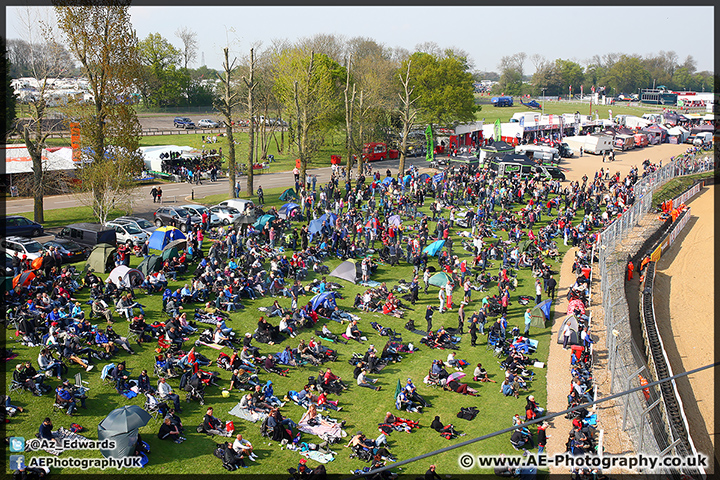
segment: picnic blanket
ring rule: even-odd
[[[73,432],[63,427],[61,427],[57,430],[57,434],[56,438],[59,440],[63,439],[76,440],[89,440],[89,439],[79,434]],[[53,455],[58,455],[63,453],[64,449],[60,448],[54,448],[51,447],[44,450]]]
[[[306,450],[302,451],[298,450],[298,453],[303,456],[321,463],[325,464],[335,459],[334,455],[337,453],[331,450],[330,453],[323,453],[319,451],[315,450]]]
[[[360,284],[361,286],[373,288],[381,286],[381,283],[373,280],[367,280],[369,281],[361,282]]]
[[[344,431],[339,423],[332,423],[331,425],[323,424],[311,426],[306,423],[298,423],[298,429],[302,432],[318,436],[322,439],[331,443],[340,438],[346,437],[348,434]]]
[[[268,416],[266,413],[258,412],[253,412],[247,409],[240,407],[240,402],[236,406],[231,409],[228,413],[234,416],[236,416],[242,419],[247,420],[253,423],[264,420]]]

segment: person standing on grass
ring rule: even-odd
[[[432,317],[434,313],[433,307],[430,305],[428,305],[426,311],[425,317],[427,324],[427,333],[429,334],[432,330]],[[442,306],[442,301],[441,304]]]
[[[461,335],[464,333],[463,328],[464,328],[465,318],[464,305],[465,304],[461,303],[458,310],[458,331]]]
[[[550,275],[547,281],[547,288],[548,296],[552,299],[554,300],[555,296],[555,291],[557,284],[556,280],[553,277],[553,275]]]
[[[535,282],[535,294],[536,292],[535,303],[536,305],[540,303],[541,302],[542,290],[542,283],[541,281],[538,277]]]
[[[525,313],[524,316],[524,321],[525,325],[524,336],[528,337],[529,335],[530,325],[532,320],[531,309],[527,308]]]

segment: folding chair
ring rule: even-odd
[[[8,394],[17,392],[20,393],[24,393],[26,389],[25,388],[23,384],[14,380],[12,380],[12,382],[8,389]]]
[[[159,406],[160,406],[160,402],[153,394],[145,392],[144,394],[146,398],[145,404],[143,408],[146,411],[150,414],[154,421],[158,421],[161,414]]]
[[[135,342],[139,341],[140,335],[144,332],[140,332],[135,330],[130,329],[129,328],[128,333],[126,338],[128,343]]]
[[[82,380],[82,376],[80,372],[79,372],[75,374],[75,387],[82,390],[84,392],[90,391],[90,387],[85,385],[89,385],[89,382],[85,381]]]
[[[105,366],[104,366],[101,372],[101,379],[103,384],[110,385],[114,385],[114,381],[112,377],[112,372],[115,367],[115,363],[111,363]]]

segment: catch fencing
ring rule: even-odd
[[[668,181],[679,176],[712,170],[715,166],[713,153],[703,152],[697,154],[678,157],[637,181],[634,187],[635,203],[611,224],[602,231],[595,248],[598,258],[608,353],[608,365],[611,381],[610,386],[611,394],[642,385],[646,381],[654,381],[647,364],[647,357],[636,344],[632,336],[629,307],[625,294],[627,251],[618,251],[620,244],[652,209],[653,193]],[[622,429],[628,433],[638,452],[654,455],[681,454],[676,448],[679,441],[672,436],[660,389],[656,386],[621,397],[619,404],[622,411]],[[676,471],[667,470],[662,472],[675,477],[680,474]]]

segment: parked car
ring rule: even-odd
[[[175,117],[174,120],[174,126],[177,128],[193,129],[195,128],[195,124],[194,123],[190,118],[186,117]]]
[[[116,245],[117,241],[116,231],[112,228],[105,227],[104,225],[97,223],[75,223],[62,228],[60,232],[55,236],[58,238],[70,239],[82,245],[92,247],[101,243],[106,243],[112,245]]]
[[[30,220],[25,217],[13,215],[5,217],[5,233],[9,236],[17,236],[36,237],[41,235],[44,233],[44,229],[42,225]]]
[[[230,206],[225,206],[217,205],[209,208],[210,212],[218,216],[223,224],[224,225],[228,225],[234,222],[234,219],[242,214],[238,209]]]
[[[149,234],[131,223],[117,222],[107,222],[105,227],[114,229],[116,233],[116,238],[118,243],[134,244],[135,245],[140,246],[149,239]]]
[[[6,252],[5,253],[6,262],[5,265],[5,271],[4,276],[7,277],[13,277],[14,275],[14,271],[12,259],[12,255],[11,255]]]
[[[151,235],[157,228],[153,223],[146,219],[140,217],[130,216],[123,216],[115,219],[114,222],[128,223],[132,224]]]
[[[16,251],[21,258],[24,256],[31,260],[41,257],[45,250],[41,244],[35,240],[23,237],[15,236],[12,236],[0,239],[0,248],[12,257]]]
[[[180,229],[183,233],[187,232],[186,218],[189,212],[183,208],[179,207],[161,207],[153,213],[155,226],[160,227],[167,225],[174,226]],[[191,223],[196,224],[201,223],[201,218],[196,215],[195,216],[191,215]]]
[[[218,122],[214,121],[210,119],[202,119],[198,121],[197,126],[199,128],[220,128],[221,126],[222,125]]]
[[[200,205],[194,205],[184,205],[180,207],[185,209],[190,212],[191,215],[197,216],[202,218],[202,213],[207,213],[209,216],[209,222],[211,226],[215,226],[219,225],[223,223],[220,217],[216,214],[211,212],[206,206]]]
[[[52,246],[59,250],[63,259],[63,263],[73,263],[86,259],[89,254],[89,247],[84,247],[71,240],[65,239],[56,239],[58,238],[41,243],[45,249]]]
[[[219,203],[218,206],[227,206],[236,208],[240,213],[249,213],[253,211],[255,206],[251,200],[235,199],[230,199]]]

